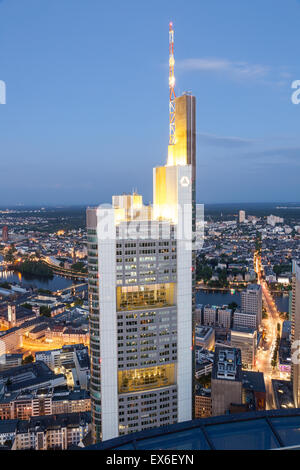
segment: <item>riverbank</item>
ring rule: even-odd
[[[83,281],[78,281],[59,275],[54,274],[53,277],[49,278],[42,277],[25,273],[21,273],[16,271],[10,270],[0,270],[0,282],[16,283],[22,286],[27,287],[35,287],[38,289],[46,289],[52,291],[62,290],[63,289],[82,282]]]

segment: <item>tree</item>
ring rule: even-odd
[[[28,303],[24,303],[23,305],[22,303],[22,307],[28,309],[32,310],[32,305]]]
[[[23,272],[39,276],[48,277],[53,277],[53,273],[52,268],[51,268],[42,262],[40,261],[34,262],[36,261],[28,261],[30,260],[22,262],[18,266],[18,270],[23,273]]]
[[[5,255],[4,258],[5,261],[9,262],[13,262],[14,260],[14,252],[11,247]]]
[[[22,364],[28,364],[33,362],[34,360],[34,358],[32,354],[31,354],[27,356],[22,360]]]
[[[39,288],[38,291],[38,293],[48,295],[52,295],[52,291],[47,289]]]
[[[87,269],[84,263],[82,262],[77,262],[72,265],[72,270],[80,272],[87,272]]]
[[[10,289],[11,288],[9,283],[8,282],[4,282],[0,284],[0,287],[6,289]]]
[[[40,309],[40,315],[42,315],[46,317],[50,317],[51,315],[51,309],[49,307],[45,306],[41,306]]]
[[[282,264],[278,265],[274,265],[273,267],[273,270],[276,275],[279,275],[285,272],[291,272],[292,266],[291,264]]]
[[[219,280],[221,284],[225,287],[228,285],[227,276],[227,271],[228,270],[224,269],[219,273]]]
[[[238,305],[236,302],[230,302],[232,303],[228,304],[228,308],[234,311],[237,309]]]
[[[212,275],[212,269],[207,263],[206,265],[203,259],[201,259],[197,258],[196,263],[196,281],[202,280],[206,283],[207,281],[211,279]]]

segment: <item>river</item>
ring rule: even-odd
[[[58,275],[54,275],[53,278],[47,278],[39,276],[35,276],[28,274],[23,274],[12,271],[4,271],[0,269],[0,282],[14,282],[19,283],[25,286],[33,286],[53,291],[59,290],[70,286],[77,283],[70,279]],[[241,304],[241,293],[236,291],[232,293],[229,291],[217,291],[197,290],[196,297],[196,303],[205,305],[207,304],[220,306],[223,305],[227,305],[233,302],[240,306]],[[277,307],[280,312],[288,312],[289,298],[288,294],[284,294],[280,295],[276,295],[275,300]]]
[[[24,286],[33,286],[40,289],[40,288],[49,290],[54,291],[66,288],[76,283],[71,279],[63,277],[64,276],[54,275],[53,278],[49,278],[27,274],[22,274],[18,272],[0,270],[0,283],[5,282],[15,282]]]
[[[240,306],[241,304],[241,293],[236,291],[233,294],[229,291],[215,291],[197,290],[196,297],[196,303],[205,305],[207,304],[220,306],[223,305],[227,305],[233,302]],[[278,311],[283,312],[288,312],[289,308],[289,298],[288,294],[280,294],[274,296]]]

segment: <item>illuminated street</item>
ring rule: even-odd
[[[67,344],[69,345],[73,343],[70,341],[66,342],[62,340],[58,340],[54,341],[54,340],[49,341],[41,340],[34,340],[30,339],[25,336],[23,338],[22,347],[22,351],[26,352],[31,351],[29,352],[44,351],[56,349],[60,349]],[[74,344],[76,344],[76,341],[74,341]],[[84,345],[88,346],[88,343]]]
[[[267,284],[261,275],[261,264],[259,255],[255,254],[254,259],[254,264],[258,279],[258,284],[260,284],[262,288],[263,303],[265,307],[268,318],[262,320],[264,337],[257,352],[256,365],[257,370],[264,373],[265,384],[267,393],[266,400],[267,409],[274,409],[275,407],[272,388],[272,379],[288,379],[289,375],[278,371],[277,367],[274,368],[271,364],[277,336],[277,325],[280,324],[280,332],[281,330],[283,321],[280,317],[274,300],[270,292]]]

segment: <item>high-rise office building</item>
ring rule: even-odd
[[[3,226],[2,231],[2,239],[4,243],[5,241],[5,244],[8,240],[8,226]]]
[[[256,284],[250,284],[246,290],[242,292],[241,297],[242,308],[241,309],[243,313],[256,314],[257,329],[261,323],[262,319],[262,290],[260,285]]]
[[[291,325],[292,354],[292,369],[291,367],[292,375],[294,402],[297,409],[300,405],[300,353],[299,355],[300,346],[298,342],[300,342],[300,262],[293,261],[292,270],[292,299],[291,312],[292,316]]]
[[[244,223],[246,219],[246,214],[244,210],[240,210],[239,213],[239,223]]]
[[[239,310],[235,310],[235,311],[233,315],[233,328],[238,328],[243,327],[256,329],[257,327],[257,318],[255,313],[248,313],[242,312]]]
[[[237,348],[241,350],[241,354],[242,368],[251,370],[255,366],[255,362],[257,342],[257,333],[256,329],[247,328],[239,327],[231,331],[231,347]]]
[[[193,414],[193,308],[194,258],[192,249],[193,231],[195,223],[195,98],[188,94],[173,99],[172,111],[175,107],[175,116],[170,117],[170,137],[167,164],[153,169],[153,206],[144,206],[142,196],[135,194],[113,196],[112,207],[102,206],[87,209],[87,229],[89,284],[91,373],[92,429],[94,441],[104,440],[135,431],[191,419]],[[173,124],[175,119],[175,137]]]

